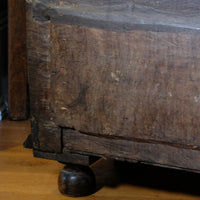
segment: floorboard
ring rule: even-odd
[[[95,194],[88,197],[84,197],[79,199],[86,200],[130,200],[134,199],[139,200],[153,200],[157,199],[162,200],[200,200],[200,192],[198,184],[196,184],[200,179],[200,175],[198,174],[150,166],[139,164],[117,163],[111,160],[103,160],[92,166],[92,167],[96,175],[99,190]],[[0,122],[0,199],[13,200],[42,200],[44,199],[53,200],[57,199],[62,200],[75,199],[61,195],[57,188],[57,179],[59,171],[63,168],[63,165],[55,161],[36,158],[33,157],[31,149],[24,149],[22,145],[24,141],[30,132],[30,125],[29,121],[5,121]]]

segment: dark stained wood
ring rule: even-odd
[[[74,153],[89,154],[124,160],[145,162],[157,165],[162,165],[196,171],[200,170],[199,158],[200,142],[199,125],[200,117],[200,21],[199,2],[195,0],[189,1],[184,0],[136,1],[127,0],[125,5],[123,0],[111,1],[58,1],[36,0],[27,0],[29,6],[27,27],[28,33],[29,81],[30,87],[32,122],[32,132],[34,148],[37,152],[48,153],[48,158],[58,159],[57,154]]]
[[[50,65],[49,67],[50,61],[49,45],[50,39],[50,21],[37,22],[33,19],[32,12],[31,4],[27,4],[27,48],[28,52],[29,78],[29,82],[30,86],[29,90],[30,94],[30,107],[32,115],[42,119],[46,121],[50,120],[51,116],[49,105],[50,81],[49,79],[50,75]]]
[[[88,166],[92,164],[98,160],[99,158],[94,156],[90,156],[76,153],[69,152],[57,153],[53,153],[45,152],[34,150],[33,152],[35,157],[48,159],[55,160],[60,161],[58,162],[64,163],[80,165]]]
[[[9,89],[8,94],[9,92],[9,117],[14,120],[19,120],[27,118],[28,113],[27,104],[27,67],[26,34],[26,17],[25,0],[8,0],[9,16]]]
[[[62,151],[61,128],[60,128],[53,123],[51,122],[42,122],[44,123],[36,122],[36,120],[34,121],[32,121],[32,129],[33,147],[35,149],[44,151],[48,152],[59,153],[63,152]]]
[[[200,73],[199,69],[200,61],[200,34],[173,33],[144,31],[132,31],[123,33],[75,26],[52,24],[51,28],[52,36],[51,51],[52,71],[51,82],[52,88],[51,107],[54,113],[56,124],[62,127],[73,127],[77,130],[99,135],[150,140],[189,145],[200,146],[199,124],[200,116],[199,93],[200,95]]]
[[[95,192],[96,184],[95,177],[93,172],[89,167],[76,165],[69,165],[69,164],[65,166],[63,170],[60,172],[58,180],[59,190],[62,194],[73,197],[81,197],[90,195]]]
[[[0,84],[1,84],[3,77],[6,76],[7,72],[7,25],[8,21],[7,18],[7,13],[6,4],[5,6],[6,1],[1,1],[0,6],[0,41],[1,45],[0,46],[0,75],[1,79]],[[0,86],[0,93],[2,96],[2,86]]]
[[[162,166],[180,168],[187,170],[199,171],[200,167],[200,161],[199,163],[200,157],[199,150],[187,149],[174,146],[170,146],[165,144],[155,143],[141,142],[128,140],[107,138],[96,136],[88,135],[69,129],[65,129],[63,132],[63,138],[64,148],[63,152],[67,151],[78,152],[105,157],[117,159],[124,161],[138,161],[150,164],[156,164]]]
[[[50,32],[49,28],[50,26],[50,21],[45,21],[40,23],[35,21],[32,18],[31,4],[27,4],[27,43],[29,62],[29,70],[30,78],[29,76],[30,92],[30,107],[32,115],[32,129],[33,145],[34,149],[40,150],[48,152],[59,153],[62,151],[61,136],[61,129],[53,123],[52,112],[49,107],[50,99],[49,97],[50,93],[50,68],[49,64],[50,60],[49,46]],[[38,33],[41,32],[42,34]]]

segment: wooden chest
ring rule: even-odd
[[[32,117],[32,132],[34,156],[52,159],[65,163],[70,163],[80,165],[89,165],[95,156],[130,161],[138,161],[156,165],[172,167],[199,172],[200,168],[200,18],[200,0],[50,0],[27,0],[28,5],[27,22],[29,70],[30,101]],[[71,196],[83,194],[71,193],[61,184],[69,184],[61,182],[60,191]],[[61,172],[60,179],[65,176],[65,172]]]

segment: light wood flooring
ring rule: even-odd
[[[98,185],[101,186],[97,192],[89,197],[77,198],[75,199],[90,200],[170,200],[200,200],[200,175],[192,173],[166,169],[157,167],[153,167],[139,164],[139,165],[124,163],[116,163],[111,160],[103,160],[92,166],[97,178]],[[59,172],[63,167],[63,165],[55,161],[36,158],[32,157],[32,150],[23,148],[22,144],[30,132],[30,125],[29,121],[6,121],[0,122],[0,200],[63,200],[74,199],[60,194],[57,188],[57,179]]]

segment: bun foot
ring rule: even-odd
[[[90,168],[86,166],[72,165],[66,165],[61,171],[59,175],[58,182],[59,191],[63,194],[69,196],[74,197],[78,197],[87,196],[94,193],[96,188],[96,185],[95,176],[93,172]]]

